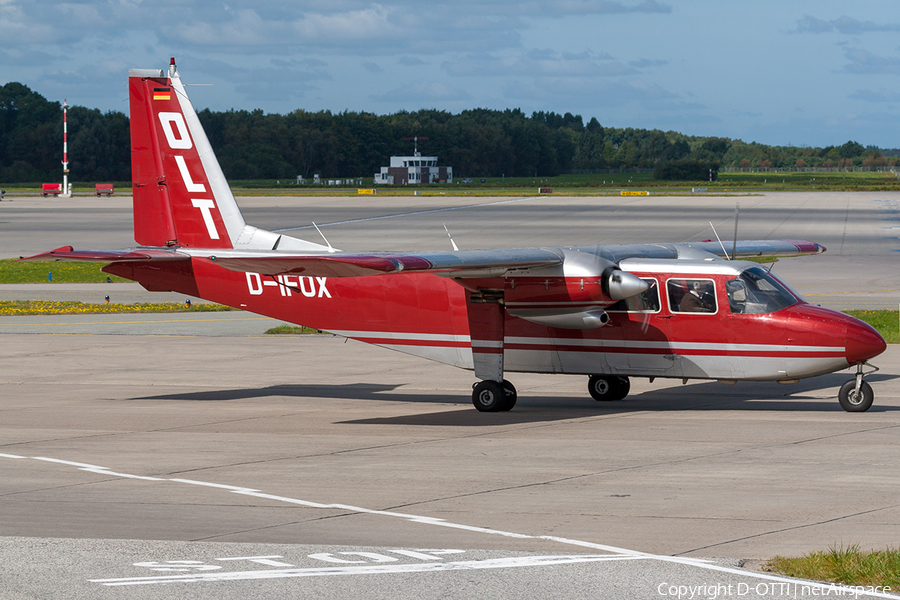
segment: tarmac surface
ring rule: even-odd
[[[835,391],[852,373],[835,373],[793,385],[632,380],[632,393],[622,402],[598,403],[589,398],[584,377],[514,374],[520,401],[511,413],[480,414],[470,406],[471,373],[331,336],[262,336],[272,322],[243,312],[0,318],[0,596],[7,598],[224,598],[285,597],[322,598],[518,598],[819,597],[830,588],[758,572],[756,560],[857,543],[864,548],[895,546],[900,530],[900,380],[900,349],[894,345],[874,361],[882,370],[868,378],[877,395],[872,410],[857,414],[840,410]],[[319,224],[413,212],[417,214],[322,227],[332,244],[349,249],[444,249],[446,223],[460,248],[713,239],[707,221],[730,238],[735,199],[741,203],[741,238],[806,238],[826,245],[826,255],[781,260],[774,269],[811,301],[832,307],[897,308],[900,292],[895,230],[900,194],[844,194],[780,194],[734,198],[572,198],[500,199],[504,204],[464,208],[499,201],[482,198],[239,198],[248,223],[270,228],[312,220]],[[36,199],[0,203],[0,256],[27,255],[70,243],[79,248],[130,247],[130,205],[122,199]],[[109,290],[140,302],[163,298],[120,283],[77,289],[40,285],[25,294],[93,299]],[[94,207],[106,216],[87,218],[80,210]],[[3,285],[0,300],[22,293]],[[897,597],[879,592],[858,597]]]

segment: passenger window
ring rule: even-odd
[[[674,313],[717,313],[717,307],[714,281],[705,279],[670,279],[667,283],[667,290],[670,311]]]
[[[657,280],[652,278],[641,278],[651,286],[642,293],[632,297],[621,300],[607,308],[607,312],[624,312],[655,313],[660,311],[660,301],[659,288]]]

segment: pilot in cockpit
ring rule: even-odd
[[[714,312],[714,302],[712,294],[712,286],[711,282],[695,281],[690,282],[689,291],[683,297],[679,305],[679,312]]]

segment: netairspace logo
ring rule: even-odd
[[[743,583],[729,584],[677,585],[664,582],[657,587],[657,592],[661,597],[672,598],[679,600],[714,600],[726,598],[794,598],[798,599],[815,598],[858,598],[876,594],[890,593],[892,589],[888,586],[846,586],[838,584],[817,584],[797,582],[770,582],[754,584]]]

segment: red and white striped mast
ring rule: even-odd
[[[63,159],[62,163],[63,167],[63,178],[62,195],[65,197],[70,197],[68,186],[68,175],[69,171],[68,167],[67,150],[67,102],[64,98],[63,110],[64,108],[64,132],[63,155]]]

